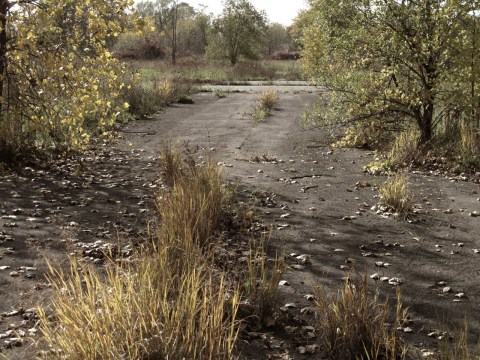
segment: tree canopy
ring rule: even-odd
[[[340,2],[332,0],[309,0],[310,9],[302,15],[307,25],[302,28],[303,64],[312,80],[330,90],[327,100],[331,106],[318,112],[320,119],[331,121],[336,118],[346,122],[380,119],[384,122],[400,125],[411,119],[416,124],[421,134],[420,141],[425,144],[432,138],[435,127],[456,117],[478,122],[479,95],[477,90],[479,77],[480,32],[478,17],[480,8],[478,0],[447,1],[441,0],[349,0]]]
[[[227,57],[233,66],[238,62],[240,55],[248,57],[255,57],[263,43],[267,23],[265,13],[256,9],[248,0],[225,0],[222,14],[213,21],[212,36],[212,40],[210,46],[210,51],[220,57]]]

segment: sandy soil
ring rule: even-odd
[[[121,243],[120,251],[128,252],[130,248],[120,241],[126,238],[134,242],[145,237],[146,222],[153,216],[152,201],[158,170],[157,159],[160,147],[171,139],[179,144],[194,150],[199,162],[207,156],[222,164],[227,181],[236,184],[263,223],[275,228],[271,243],[277,249],[285,249],[286,254],[307,255],[309,261],[302,270],[290,269],[285,276],[288,286],[281,286],[278,307],[288,303],[296,304],[287,311],[293,317],[305,318],[299,310],[312,304],[305,298],[316,284],[337,292],[347,270],[401,279],[404,303],[411,311],[411,333],[405,333],[405,339],[413,347],[412,358],[435,347],[436,339],[428,336],[432,331],[450,326],[460,327],[467,315],[473,336],[478,339],[480,332],[480,288],[477,283],[480,272],[480,217],[469,216],[475,211],[480,212],[479,181],[465,181],[419,172],[410,175],[411,188],[415,195],[416,213],[411,222],[400,222],[373,209],[380,201],[375,186],[382,184],[387,177],[364,174],[363,166],[374,159],[373,153],[361,150],[340,150],[329,147],[333,138],[324,130],[304,130],[298,126],[299,114],[315,101],[315,88],[291,88],[282,86],[278,111],[261,123],[253,122],[250,115],[256,95],[253,87],[244,93],[232,93],[221,99],[209,92],[195,95],[195,104],[173,106],[152,119],[132,122],[121,131],[118,142],[101,144],[78,161],[60,163],[48,170],[26,168],[20,173],[3,173],[0,177],[0,338],[0,349],[8,358],[34,359],[34,340],[27,339],[37,328],[35,313],[29,310],[39,304],[48,305],[49,288],[44,278],[46,258],[55,264],[61,264],[69,253],[87,257],[93,262],[101,263],[98,249],[108,243]],[[297,343],[273,327],[268,336],[268,346],[263,339],[242,339],[246,359],[303,359],[296,351]],[[383,294],[394,296],[395,286],[372,278],[372,288],[378,287]],[[23,346],[16,346],[8,330],[25,331]],[[250,161],[264,156],[271,161]],[[388,267],[377,267],[378,262],[389,263]]]

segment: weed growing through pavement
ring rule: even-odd
[[[408,312],[403,308],[400,291],[397,292],[397,301],[396,314],[391,314],[390,300],[381,301],[377,292],[371,293],[367,276],[363,275],[357,282],[347,277],[339,294],[335,295],[330,299],[324,289],[319,287],[316,289],[317,325],[321,346],[331,359],[366,359],[370,360],[383,359],[405,359],[407,351],[396,328],[402,325],[407,316]]]
[[[408,216],[411,211],[412,207],[413,199],[412,193],[408,190],[408,181],[407,177],[405,173],[399,173],[395,175],[390,177],[389,177],[386,183],[379,188],[379,192],[385,204],[386,205],[396,212],[399,218],[405,220]]]
[[[275,90],[266,90],[261,93],[258,99],[259,107],[270,110],[274,110],[278,104],[279,98],[278,92]]]
[[[250,245],[248,264],[245,280],[245,291],[250,304],[254,306],[254,315],[257,316],[260,322],[264,322],[265,319],[273,314],[275,307],[275,301],[280,280],[285,272],[286,268],[284,257],[277,253],[273,260],[269,261],[267,251],[269,239],[267,235],[263,235],[258,242],[251,240]]]
[[[221,99],[222,98],[226,98],[227,96],[227,95],[224,91],[220,90],[215,90],[215,96],[216,96]]]
[[[442,337],[439,344],[438,360],[478,360],[480,355],[480,341],[477,346],[476,349],[472,349],[469,344],[469,327],[468,320],[465,318],[463,327],[458,331],[451,337],[447,335]]]
[[[259,123],[264,121],[265,119],[266,118],[272,115],[272,111],[268,109],[260,108],[254,108],[254,112],[252,113],[252,117],[255,122]]]
[[[271,116],[273,111],[277,107],[279,99],[278,91],[274,90],[266,90],[261,93],[256,100],[253,109],[252,117],[255,122],[261,122],[265,120],[265,118]]]
[[[164,168],[172,171],[169,182],[173,184],[170,190],[158,195],[157,205],[161,220],[154,243],[146,246],[131,261],[124,264],[112,261],[106,266],[105,272],[71,258],[69,271],[57,270],[50,266],[50,279],[54,294],[52,302],[53,317],[49,317],[44,310],[40,310],[43,340],[48,350],[43,352],[43,357],[51,359],[143,359],[147,358],[170,359],[234,359],[233,351],[239,328],[236,319],[240,296],[239,289],[228,285],[224,275],[213,267],[211,245],[216,241],[213,234],[221,216],[224,197],[221,175],[217,167],[209,164],[203,167],[181,164],[179,154],[167,150],[161,157],[166,164]]]

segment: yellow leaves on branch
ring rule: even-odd
[[[7,44],[7,70],[1,76],[12,80],[19,96],[1,99],[2,103],[9,103],[9,107],[2,106],[2,112],[9,112],[8,116],[18,116],[29,124],[26,126],[44,135],[36,134],[43,139],[51,136],[54,143],[67,147],[78,147],[88,142],[87,125],[102,128],[112,123],[119,114],[128,108],[119,98],[122,88],[126,86],[121,81],[126,69],[107,51],[106,44],[123,31],[129,22],[128,11],[133,4],[132,0],[41,0],[34,3],[20,2],[7,14],[7,30],[11,36]]]

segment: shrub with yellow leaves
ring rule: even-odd
[[[101,130],[113,123],[118,116],[124,112],[126,107],[120,99],[125,69],[107,50],[108,45],[128,24],[128,10],[134,2],[129,0],[35,0],[18,2],[12,7],[10,1],[0,0],[0,161],[12,161],[16,150],[25,146],[17,143],[28,138],[30,146],[51,147],[63,152],[81,148],[88,142],[92,130]],[[11,121],[19,125],[16,129],[19,133],[13,138],[4,130]]]

